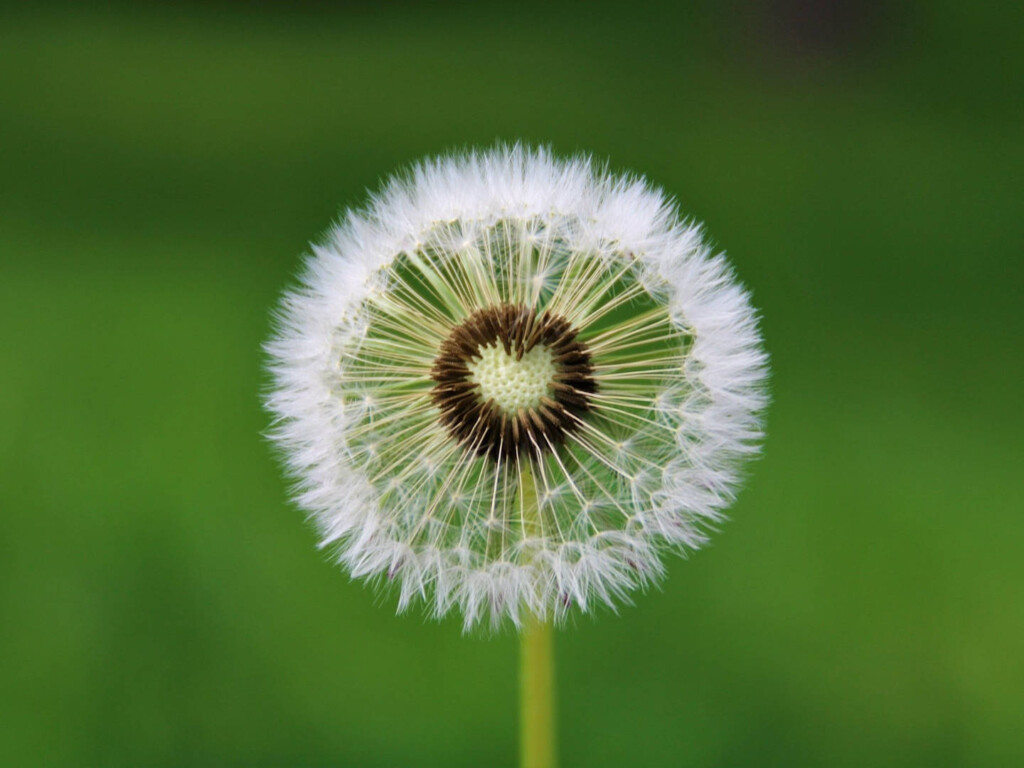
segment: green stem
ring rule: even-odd
[[[520,676],[520,743],[520,768],[557,768],[554,693],[554,634],[552,624],[529,615],[521,635]]]
[[[550,621],[539,619],[530,612],[525,619],[520,641],[520,768],[557,768],[554,687],[554,631]],[[528,462],[522,471],[520,493],[523,509],[523,520],[528,533],[531,528],[539,531],[540,523],[539,510],[531,471]]]

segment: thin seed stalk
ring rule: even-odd
[[[520,768],[557,768],[557,750],[555,721],[554,630],[550,620],[540,619],[529,611],[522,629],[520,639]],[[536,493],[529,461],[525,461],[521,476],[520,491],[524,523],[530,536],[540,530],[540,517]]]

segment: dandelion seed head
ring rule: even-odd
[[[268,345],[275,385],[266,403],[276,418],[273,434],[297,483],[297,501],[315,520],[323,543],[353,575],[396,585],[399,611],[421,601],[436,616],[458,609],[466,625],[520,621],[527,613],[560,620],[569,611],[619,605],[664,574],[663,554],[700,548],[735,497],[742,462],[759,448],[767,362],[753,309],[723,257],[710,252],[697,225],[684,223],[672,202],[640,178],[612,175],[583,158],[568,160],[516,146],[425,161],[386,184],[365,210],[350,212],[313,251],[301,281],[281,302],[276,336]]]

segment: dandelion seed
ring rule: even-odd
[[[616,604],[663,574],[662,553],[698,548],[735,495],[740,462],[758,449],[766,362],[753,310],[722,256],[712,254],[697,226],[681,221],[672,202],[641,179],[609,175],[584,159],[558,160],[545,151],[500,147],[491,151],[426,161],[390,182],[364,212],[350,212],[309,259],[300,287],[284,297],[276,338],[268,345],[276,386],[267,403],[277,418],[274,433],[298,482],[298,501],[318,524],[324,545],[357,577],[383,577],[400,583],[399,609],[420,598],[437,616],[458,608],[468,628],[480,620],[520,622],[525,613],[558,620],[572,609]],[[537,512],[524,512],[527,496]]]

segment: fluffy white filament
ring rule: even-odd
[[[268,345],[275,385],[267,403],[276,418],[273,433],[297,482],[297,501],[315,520],[322,538],[355,577],[380,577],[399,585],[399,610],[421,598],[438,617],[458,607],[468,629],[482,619],[519,623],[524,611],[560,620],[569,609],[614,604],[663,575],[662,551],[697,549],[735,496],[740,461],[758,449],[767,365],[753,309],[722,255],[711,254],[697,226],[681,220],[672,202],[642,179],[609,175],[584,158],[565,160],[519,146],[428,160],[388,183],[365,210],[349,212],[308,259],[299,287],[284,296],[276,336]],[[504,301],[554,312],[571,322],[592,353],[596,386],[591,411],[560,445],[538,446],[545,459],[498,462],[475,454],[444,431],[430,396],[430,371],[441,341],[472,312]],[[517,490],[524,478],[533,483],[540,510],[540,527],[525,524]]]

